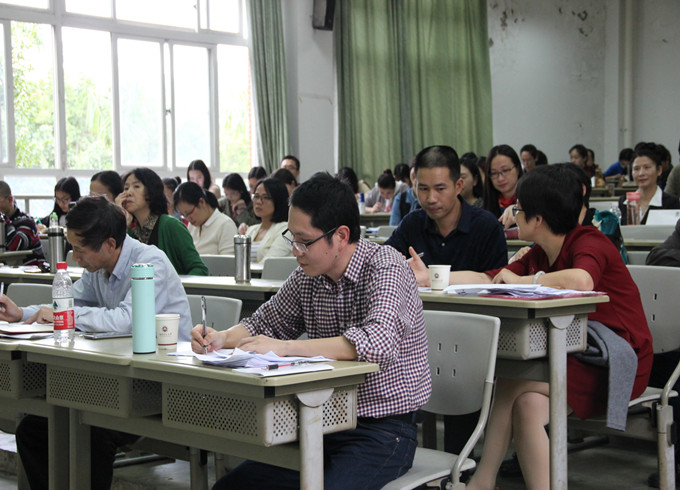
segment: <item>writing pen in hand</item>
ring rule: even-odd
[[[206,323],[207,323],[206,319],[207,313],[206,301],[204,296],[201,296],[201,304],[202,320],[203,330],[202,334],[203,338],[205,338],[207,334],[206,327]],[[208,346],[204,345],[204,353],[207,354],[208,352]]]
[[[262,367],[263,370],[274,370],[285,367],[291,367],[300,365],[309,364],[310,362],[311,361],[303,360],[298,360],[300,361],[295,361],[290,363],[278,364],[273,364],[265,366]]]
[[[422,253],[418,253],[417,256],[421,258],[424,256],[424,252],[420,252]],[[406,260],[408,262],[413,261],[413,257],[410,257],[410,258]]]

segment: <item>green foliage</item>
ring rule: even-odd
[[[220,153],[221,171],[226,172],[248,172],[250,168],[250,135],[249,112],[248,108],[249,102],[249,94],[247,90],[244,90],[235,104],[227,109],[224,113],[220,114],[220,119],[222,123],[219,136],[220,140]]]

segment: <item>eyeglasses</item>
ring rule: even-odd
[[[67,204],[71,202],[71,198],[70,197],[66,197],[62,198],[54,197],[54,201],[59,203],[66,204]]]
[[[193,206],[191,210],[187,213],[181,215],[181,216],[183,219],[187,219],[193,214],[196,209],[197,206]]]
[[[516,217],[519,212],[524,212],[524,210],[519,208],[517,205],[514,205],[512,208],[512,213],[513,217]]]
[[[258,200],[259,201],[271,201],[272,199],[272,197],[266,194],[261,194],[263,195],[257,194],[253,194],[252,196],[252,200],[254,201]]]
[[[501,177],[500,176],[506,177],[510,174],[509,173],[513,171],[515,167],[513,167],[509,168],[503,169],[497,172],[493,171],[490,172],[490,177],[493,181]]]
[[[295,241],[285,235],[291,231],[287,229],[281,234],[285,242],[300,253],[304,254],[308,252],[308,247],[325,237],[335,232],[339,228],[336,227],[316,238],[312,240],[307,242],[303,242]]]

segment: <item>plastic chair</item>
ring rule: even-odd
[[[481,436],[487,421],[491,405],[500,322],[498,318],[488,316],[454,312],[424,311],[428,340],[428,355],[432,379],[432,396],[422,410],[443,415],[459,415],[481,410],[480,417],[472,434],[459,455],[418,447],[412,467],[406,474],[384,486],[382,490],[412,489],[433,481],[450,477],[454,489],[466,488],[459,480],[461,472],[475,467],[475,461],[468,457]]]
[[[7,286],[6,295],[12,299],[18,307],[23,307],[33,305],[52,304],[52,286],[45,284],[21,283],[12,283]]]
[[[629,402],[629,411],[626,428],[624,432],[606,428],[602,417],[584,420],[580,420],[574,417],[569,417],[569,428],[589,432],[614,435],[657,442],[660,489],[675,489],[674,431],[672,407],[668,403],[668,397],[678,395],[672,389],[680,374],[680,362],[675,368],[663,388],[648,387],[639,397]],[[655,354],[673,351],[680,348],[680,327],[677,315],[677,286],[680,282],[680,268],[655,266],[638,266],[632,265],[628,268],[640,292],[645,315],[653,338],[653,348]],[[649,410],[639,410],[644,406]]]
[[[240,319],[242,304],[242,300],[233,298],[212,296],[205,296],[206,301],[207,319],[207,323],[216,323],[213,327],[216,330],[223,330],[237,324]],[[189,303],[193,326],[202,322],[201,305],[201,295],[187,295]]]
[[[626,250],[626,254],[628,258],[628,265],[644,265],[647,257],[650,251],[632,251]]]
[[[69,250],[66,255],[66,260],[68,267],[79,267],[78,263],[77,262],[73,260],[73,250]]]
[[[262,279],[275,280],[286,280],[290,275],[298,266],[297,259],[294,257],[269,257],[264,260],[261,277]]]
[[[221,255],[205,254],[200,256],[207,268],[210,276],[235,276],[235,256],[231,255]]]
[[[389,237],[391,236],[393,232],[397,227],[392,225],[385,225],[377,227],[376,232],[376,236],[381,237]]]

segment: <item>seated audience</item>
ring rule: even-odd
[[[663,171],[662,162],[663,155],[659,146],[654,143],[644,143],[636,146],[632,168],[632,176],[638,187],[636,191],[640,193],[639,210],[641,218],[639,224],[646,224],[649,209],[680,209],[680,202],[678,198],[662,191],[656,181]],[[621,219],[621,224],[626,225],[628,220],[626,195],[619,198],[619,208],[622,214]]]
[[[634,152],[632,148],[625,148],[620,151],[619,156],[619,160],[611,165],[604,173],[604,177],[610,177],[621,176],[624,178],[622,179],[623,182],[630,172],[629,168],[632,161]]]
[[[96,173],[91,177],[90,186],[90,196],[99,196],[101,195],[111,202],[114,202],[116,197],[123,191],[121,176],[117,172],[113,171],[101,171]]]
[[[654,265],[663,266],[680,267],[680,219],[676,224],[675,229],[671,235],[661,244],[653,248],[648,255],[646,259],[646,265]]]
[[[346,184],[350,186],[356,197],[359,201],[359,194],[363,193],[366,194],[371,190],[370,186],[363,180],[359,180],[354,170],[350,167],[343,167],[338,171],[337,178],[341,181]]]
[[[219,200],[219,208],[238,225],[242,223],[249,225],[257,224],[259,220],[254,214],[251,196],[241,176],[237,173],[231,173],[224,178],[222,184],[225,197]]]
[[[353,194],[347,186],[326,174],[314,175],[292,193],[286,241],[300,264],[276,294],[250,317],[226,331],[209,330],[204,339],[201,325],[192,331],[192,348],[196,352],[234,347],[264,353],[272,351],[279,355],[322,356],[340,360],[370,361],[379,364],[379,372],[369,374],[357,390],[357,409],[356,428],[324,436],[324,488],[378,489],[403,474],[411,467],[417,443],[415,412],[430,398],[431,386],[422,305],[414,278],[404,261],[394,250],[371,243],[360,237],[359,214]],[[253,461],[246,461],[217,482],[213,489],[300,488],[300,475],[298,471]],[[296,340],[303,333],[307,333],[309,340]]]
[[[394,171],[395,182],[402,182],[410,188],[414,185],[410,177],[410,166],[404,163],[400,163],[395,166]]]
[[[187,224],[187,222],[183,220],[180,212],[176,210],[174,203],[174,193],[177,188],[181,183],[181,178],[178,176],[174,177],[161,179],[163,183],[164,189],[164,194],[166,198],[167,202],[168,210],[168,215],[172,216],[181,221]]]
[[[677,197],[680,197],[680,165],[677,165],[670,171],[664,191],[668,193]],[[677,149],[680,154],[680,142]]]
[[[668,149],[663,145],[659,143],[658,147],[661,154],[662,162],[662,172],[657,181],[657,183],[662,190],[664,190],[667,184],[667,181],[671,172],[673,168],[671,161],[671,155]]]
[[[394,226],[398,225],[401,221],[408,213],[421,207],[416,195],[414,187],[409,187],[409,188],[395,196],[390,217],[389,225]],[[416,183],[415,172],[415,161],[412,161],[410,167],[410,174],[409,181],[414,184]]]
[[[124,209],[130,235],[145,244],[158,246],[165,253],[179,275],[208,275],[208,270],[197,252],[186,226],[178,220],[168,215],[167,202],[162,181],[154,171],[147,168],[136,168],[123,176],[124,190],[116,199],[116,203]]]
[[[144,245],[126,235],[125,218],[120,208],[101,197],[84,197],[66,216],[67,237],[73,248],[73,257],[84,270],[81,278],[73,284],[75,307],[75,327],[84,332],[107,331],[130,333],[132,326],[131,266],[135,263],[149,263],[154,265],[155,293],[155,307],[157,313],[178,313],[180,317],[179,340],[189,340],[191,320],[187,298],[179,277],[165,255],[156,248]],[[48,489],[48,430],[46,418],[27,414],[21,421],[16,431],[17,448],[31,489]],[[111,487],[113,464],[118,448],[137,440],[138,436],[92,426],[90,443],[91,457],[91,489],[107,489]],[[51,322],[53,317],[51,305],[38,305],[20,308],[7,296],[1,295],[0,319],[11,322],[26,321]]]
[[[595,177],[596,167],[589,164],[588,157],[588,149],[584,145],[580,144],[576,144],[570,148],[569,153],[571,163],[575,164],[583,169],[589,177]]]
[[[520,153],[521,162],[525,173],[531,170],[537,165],[538,155],[538,151],[536,147],[532,144],[526,144],[521,148]]]
[[[179,185],[174,194],[174,206],[188,222],[187,227],[196,250],[200,254],[234,255],[234,237],[237,233],[237,226],[231,218],[219,212],[217,200],[211,192],[203,190],[198,184],[191,182],[186,182]]]
[[[537,243],[523,258],[505,267],[484,272],[458,271],[450,273],[453,284],[485,283],[540,284],[547,286],[587,291],[597,290],[607,293],[610,301],[598,304],[594,313],[589,314],[589,328],[598,332],[613,349],[620,350],[629,360],[631,369],[611,369],[585,362],[585,356],[571,355],[567,357],[567,400],[569,408],[579,417],[585,418],[608,413],[608,424],[616,428],[624,427],[628,400],[640,395],[647,385],[653,357],[652,341],[637,288],[618,251],[606,237],[594,228],[579,226],[578,220],[582,207],[583,190],[572,171],[559,164],[535,168],[521,179],[518,188],[518,201],[514,207],[521,239]],[[535,381],[503,378],[500,372],[487,429],[481,461],[466,489],[493,489],[497,472],[510,443],[513,439],[527,488],[549,488],[549,443],[545,428],[549,421],[549,383]],[[411,263],[420,284],[429,283],[429,274],[414,252]],[[613,394],[608,408],[608,387],[616,390],[620,397]]]
[[[300,162],[298,158],[293,155],[285,155],[281,160],[279,168],[287,170],[291,172],[296,181],[299,181],[300,166]]]
[[[269,177],[259,182],[252,197],[255,215],[260,218],[261,223],[248,227],[245,234],[251,237],[251,262],[262,263],[267,257],[280,257],[291,256],[291,248],[284,240],[282,234],[287,228],[288,208],[288,193],[284,184],[279,180]],[[241,232],[243,232],[241,224]]]
[[[270,176],[271,177],[281,181],[286,186],[289,196],[292,194],[293,190],[297,187],[298,183],[293,173],[286,168],[279,168],[273,172]]]
[[[195,182],[205,190],[213,193],[217,199],[221,197],[219,186],[213,181],[209,170],[205,163],[199,159],[191,162],[187,170],[187,180],[191,182]]]
[[[267,177],[267,173],[264,167],[259,166],[255,166],[250,169],[247,177],[249,185],[250,194],[254,193],[254,190],[257,183],[264,178]]]
[[[53,210],[47,216],[40,219],[41,225],[37,227],[41,233],[50,223],[50,217],[53,212],[57,214],[58,222],[59,226],[65,226],[65,217],[69,210],[70,203],[77,202],[81,197],[79,185],[77,181],[74,177],[63,177],[57,181],[54,190],[54,198],[55,204]]]
[[[365,195],[365,199],[366,213],[391,212],[394,197],[407,189],[407,185],[402,182],[396,182],[391,170],[386,169],[384,173],[379,177],[376,185],[369,193]]]
[[[548,163],[547,157],[544,152],[540,151],[542,150],[537,150],[537,155],[536,166],[545,165],[549,164]]]
[[[32,217],[21,211],[18,207],[15,199],[12,194],[10,186],[5,181],[0,181],[0,213],[2,213],[5,225],[5,250],[9,251],[30,250],[32,252],[23,259],[24,265],[37,265],[45,260],[44,254],[35,221]]]
[[[498,218],[502,216],[504,211],[512,207],[516,201],[516,187],[518,179],[522,176],[521,162],[516,152],[508,145],[497,145],[492,148],[489,153],[486,160],[487,164],[486,176],[484,184],[484,209],[489,211]]]
[[[471,157],[466,157],[467,153],[460,158],[460,177],[463,181],[463,185],[461,191],[461,195],[463,199],[473,206],[478,207],[483,207],[483,184],[477,164],[477,158],[472,152]]]

